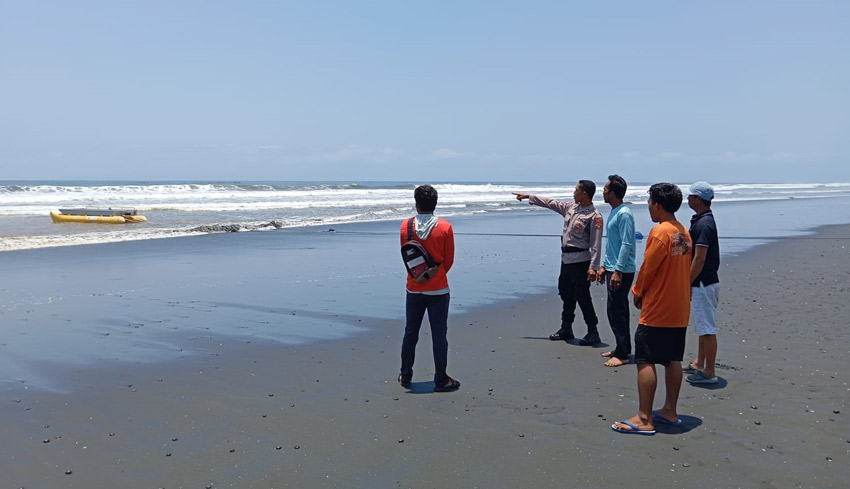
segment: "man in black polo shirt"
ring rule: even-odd
[[[711,185],[706,182],[695,182],[690,188],[687,205],[697,213],[692,218],[689,232],[693,243],[693,255],[690,274],[691,286],[691,321],[699,336],[698,357],[683,370],[691,373],[685,380],[694,385],[708,385],[718,383],[715,368],[717,348],[716,328],[716,315],[719,296],[719,280],[718,273],[720,257],[717,228],[711,208],[711,202],[714,197],[714,191]]]

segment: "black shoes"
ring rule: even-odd
[[[549,338],[552,341],[569,341],[575,338],[572,331],[561,328],[555,333],[550,335]],[[601,343],[601,339],[598,333],[588,333],[577,343],[581,346],[594,346]]]
[[[434,392],[452,392],[458,390],[460,387],[460,382],[450,377],[449,377],[446,383],[442,385],[435,385]]]
[[[549,338],[552,341],[569,341],[575,338],[572,333],[563,331],[564,330],[560,330],[555,333],[550,335]]]
[[[588,334],[583,338],[579,340],[579,346],[593,346],[597,345],[601,343],[601,337],[597,334]]]

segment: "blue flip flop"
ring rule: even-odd
[[[625,420],[619,421],[632,429],[628,429],[628,430],[616,427],[615,424],[611,424],[611,429],[619,433],[628,434],[651,435],[657,434],[655,430],[641,430],[635,425]]]
[[[653,411],[653,420],[654,422],[672,426],[682,426],[682,420],[678,418],[675,423],[668,420],[664,418],[657,414],[657,411]]]
[[[718,384],[719,382],[718,377],[709,377],[705,375],[703,371],[698,370],[693,374],[687,376],[686,381],[693,385],[709,385]]]

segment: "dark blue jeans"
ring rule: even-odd
[[[419,333],[426,310],[428,314],[431,332],[435,369],[434,382],[438,385],[447,383],[449,378],[446,373],[448,348],[447,335],[447,322],[450,298],[450,294],[434,295],[426,295],[407,292],[406,301],[406,323],[401,352],[401,368],[400,372],[403,378],[408,379],[412,378],[416,347],[419,337]]]
[[[607,317],[616,341],[616,347],[613,352],[613,356],[622,360],[628,360],[631,353],[630,318],[629,301],[628,295],[636,273],[622,273],[622,282],[620,288],[616,291],[612,291],[610,287],[610,281],[614,271],[606,271],[607,307]]]
[[[561,330],[572,333],[572,325],[575,318],[575,309],[578,302],[587,327],[588,335],[598,334],[597,326],[598,320],[592,302],[590,292],[590,283],[587,277],[590,261],[561,265],[558,286],[559,294],[563,302]]]

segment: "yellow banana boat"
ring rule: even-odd
[[[145,216],[136,214],[135,209],[107,209],[103,210],[99,209],[60,209],[60,212],[50,212],[51,218],[54,223],[66,223],[70,222],[85,223],[108,224],[120,224],[146,222],[147,220]]]

